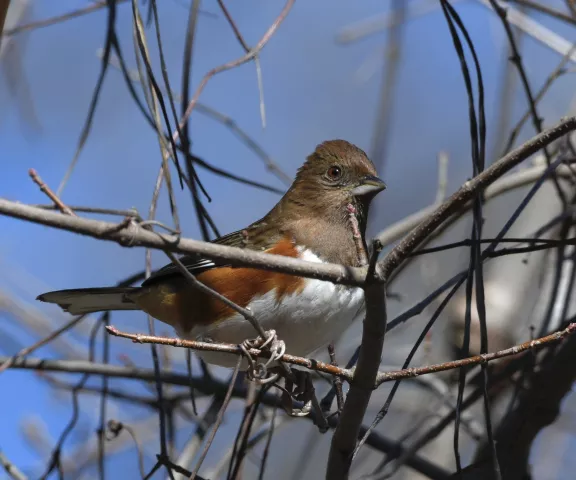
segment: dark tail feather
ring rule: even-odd
[[[108,288],[89,288],[64,290],[49,292],[38,296],[37,299],[44,302],[57,304],[65,311],[75,315],[104,311],[119,310],[139,310],[138,306],[129,298],[129,294],[136,292],[140,288],[132,287],[125,288],[115,287]]]

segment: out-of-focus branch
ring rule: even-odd
[[[543,156],[541,163],[539,160],[537,165],[511,173],[499,179],[489,186],[484,191],[484,199],[487,200],[493,199],[505,193],[515,189],[524,187],[538,180],[546,170],[546,166],[543,161]],[[434,209],[436,205],[431,205],[416,212],[393,224],[382,231],[376,236],[383,245],[388,245],[400,239],[428,217]],[[557,170],[557,176],[567,178],[572,177],[573,173],[568,166],[560,166]],[[459,217],[468,212],[472,208],[472,203],[466,203],[453,217]]]
[[[563,56],[570,51],[572,44],[567,40],[554,31],[537,22],[532,18],[512,6],[507,6],[506,11],[506,17],[510,24],[514,25],[539,42]],[[488,8],[493,9],[489,0],[476,0],[481,4]],[[576,53],[572,53],[570,57],[571,62],[576,62]]]
[[[0,464],[4,469],[11,479],[15,480],[27,480],[27,476],[22,473],[6,456],[0,449]]]
[[[4,33],[4,25],[8,10],[10,4],[10,0],[0,0],[0,46],[2,41],[2,37]]]
[[[56,327],[49,317],[31,307],[6,291],[0,289],[0,313],[3,313],[14,319],[18,326],[25,328],[35,336],[43,338],[51,335]],[[58,336],[53,339],[51,345],[59,354],[69,358],[83,358],[85,355],[85,348],[62,337]]]
[[[11,367],[17,359],[28,355],[47,343],[61,335],[62,333],[71,329],[78,323],[86,317],[86,315],[82,315],[73,318],[64,325],[38,341],[32,345],[23,349],[8,360],[4,362],[0,362],[0,373]]]
[[[259,54],[254,56],[254,63],[255,63],[260,100],[260,111],[262,123],[262,127],[265,128],[266,124],[266,118],[264,97],[263,86],[262,73]],[[251,50],[240,32],[238,27],[229,12],[227,8],[222,0],[218,0],[218,3],[233,31],[240,44],[246,53],[249,54]]]
[[[392,14],[395,20],[394,24],[388,31],[386,46],[384,67],[385,71],[381,82],[379,103],[377,111],[373,134],[371,149],[371,158],[379,168],[381,174],[383,170],[386,162],[386,154],[389,148],[389,142],[392,123],[392,116],[395,97],[395,89],[399,72],[399,68],[402,50],[402,38],[408,11],[408,2],[401,0],[393,0],[392,5]]]
[[[202,92],[209,80],[218,73],[237,67],[257,57],[260,52],[269,41],[288,14],[296,0],[288,0],[279,15],[260,40],[250,51],[243,56],[213,69],[208,72],[201,81],[182,118],[180,125],[186,124],[188,118],[195,107]]]
[[[355,42],[371,35],[393,27],[399,22],[404,20],[400,19],[397,11],[392,10],[391,12],[387,12],[379,15],[375,15],[365,20],[360,21],[342,28],[338,33],[336,39],[340,43],[345,44]],[[437,0],[423,0],[419,1],[407,2],[406,20],[411,20],[432,12],[439,8],[439,4]],[[453,0],[453,4],[461,0]]]
[[[290,176],[282,170],[282,169],[266,151],[243,129],[238,124],[234,119],[203,103],[197,102],[195,107],[195,111],[215,120],[223,125],[227,128],[258,157],[262,160],[266,168],[285,184],[289,186],[292,180]],[[120,71],[122,70],[117,55],[111,55],[109,61],[109,65]],[[128,70],[127,73],[130,80],[136,83],[141,83],[138,72],[134,70]],[[182,96],[176,92],[171,92],[175,100],[180,101]],[[97,55],[101,60],[103,57],[103,49],[97,50]]]
[[[110,377],[135,380],[154,381],[156,377],[154,370],[142,368],[128,367],[77,360],[56,360],[36,358],[20,358],[15,361],[11,368],[31,370],[89,374],[94,375],[106,375]],[[366,444],[379,451],[385,452],[393,458],[397,458],[402,455],[405,450],[401,444],[392,441],[373,431],[368,438]],[[192,379],[193,387],[203,394],[225,396],[229,384],[218,379],[199,376]],[[426,475],[430,478],[440,480],[447,478],[447,472],[429,461],[417,455],[415,455],[406,461],[407,465]],[[160,378],[162,383],[189,387],[191,382],[189,375],[161,371]],[[262,404],[274,407],[282,407],[277,395],[265,394],[261,400]],[[243,398],[246,396],[246,386],[234,386],[233,397]],[[336,418],[330,418],[328,423],[331,428],[336,428]],[[0,364],[12,357],[0,356]],[[360,434],[366,433],[367,427],[362,426]],[[313,420],[313,416],[301,417]]]
[[[92,13],[106,7],[108,3],[106,0],[102,0],[93,3],[85,7],[77,9],[65,14],[52,17],[17,26],[9,29],[6,29],[3,34],[5,36],[11,36],[19,33],[36,29],[64,22],[77,17]],[[117,4],[124,3],[128,0],[116,0]],[[9,2],[9,0],[0,0],[0,11],[2,7],[2,2]]]
[[[519,5],[524,6],[549,16],[556,19],[561,20],[572,25],[576,25],[576,19],[569,15],[541,3],[529,0],[506,0],[506,2],[511,3],[515,3]]]

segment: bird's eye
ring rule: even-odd
[[[330,167],[329,168],[326,173],[326,175],[329,179],[334,181],[340,179],[342,175],[342,169],[338,166],[335,165]]]

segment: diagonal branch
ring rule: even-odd
[[[366,317],[364,321],[359,361],[354,373],[354,378],[340,420],[340,424],[335,433],[331,446],[326,479],[347,479],[352,461],[352,456],[372,391],[381,359],[384,335],[386,330],[386,313],[384,288],[378,296],[376,285],[370,285],[365,289],[366,299]],[[447,200],[439,206],[417,227],[410,232],[379,264],[379,280],[385,283],[393,273],[424,240],[462,205],[467,203],[484,190],[489,184],[526,158],[552,142],[555,135],[549,129],[546,134],[538,135],[523,145],[521,149],[516,149],[467,182]],[[562,122],[553,129],[556,133],[562,132],[560,136],[576,128],[576,117],[572,117],[566,123]]]

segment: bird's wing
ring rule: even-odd
[[[241,230],[225,235],[214,240],[210,243],[262,251],[272,246],[275,236],[269,237],[265,241],[261,235],[254,235],[258,229],[263,224],[254,224],[246,230]],[[203,272],[216,267],[230,266],[230,264],[224,261],[220,262],[208,259],[199,254],[191,254],[180,257],[180,260],[187,270],[194,275],[198,275]],[[153,273],[148,279],[143,282],[142,286],[146,286],[174,275],[182,275],[178,266],[170,263]]]

